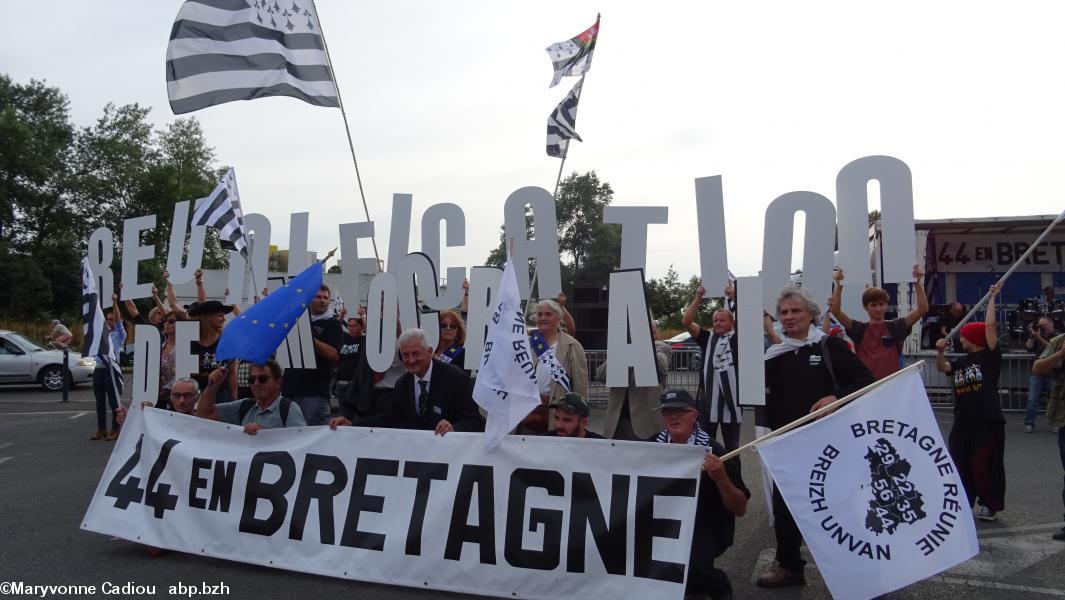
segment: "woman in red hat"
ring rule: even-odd
[[[946,339],[937,341],[937,370],[951,376],[955,397],[954,424],[949,436],[949,447],[971,505],[975,502],[980,504],[976,517],[983,521],[995,521],[997,512],[1004,509],[1005,480],[1004,459],[1005,421],[998,397],[999,377],[1002,359],[995,326],[995,298],[1001,289],[998,283],[991,287],[985,321],[968,323],[960,331],[961,343],[967,353],[960,358],[948,362],[945,358]]]

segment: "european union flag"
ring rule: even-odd
[[[322,262],[315,262],[301,273],[232,320],[223,329],[216,353],[216,362],[236,358],[262,365],[274,353],[308,307],[311,301],[322,285],[323,267]]]

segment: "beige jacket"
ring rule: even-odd
[[[571,336],[560,331],[556,349],[556,356],[560,364],[566,371],[570,378],[573,391],[586,398],[588,397],[588,382],[587,359],[583,348],[579,342]],[[552,381],[550,388],[550,403],[554,403],[568,392],[556,382]],[[538,366],[538,358],[533,352],[533,362]]]
[[[655,341],[655,354],[659,385],[654,387],[634,387],[633,377],[630,372],[630,388],[610,388],[609,398],[603,434],[607,438],[613,438],[616,430],[627,390],[629,398],[629,410],[632,427],[637,437],[643,439],[649,438],[662,430],[661,418],[657,410],[666,381],[671,357],[670,345],[662,341]],[[606,361],[597,369],[596,380],[606,382]]]

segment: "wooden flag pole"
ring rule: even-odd
[[[370,216],[355,152],[348,120],[342,99],[340,89],[331,60],[323,28],[319,18],[318,25],[330,73],[337,91],[338,103],[341,111],[350,152],[355,170],[356,181],[367,221],[372,221]],[[371,240],[379,273],[382,265],[377,246],[375,237],[371,235]],[[315,10],[315,15],[319,14],[313,0],[310,0]]]
[[[835,410],[843,405],[852,401],[898,376],[916,369],[925,362],[921,360],[900,370],[818,409],[790,423],[721,456],[720,460],[725,461],[735,457],[748,448],[753,448],[773,438],[783,434]]]
[[[1000,288],[1022,262],[1028,258],[1045,238],[1051,233],[1051,231],[1065,219],[1065,211],[1063,211],[1037,238],[1027,249],[1022,255],[997,281],[1000,286]],[[990,289],[973,307],[969,312],[947,335],[945,339],[949,340],[953,338],[968,321],[974,316],[978,309],[988,301],[991,295]]]

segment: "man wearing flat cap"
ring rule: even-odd
[[[689,563],[689,570],[685,594],[707,594],[714,600],[730,600],[732,596],[731,585],[726,574],[714,566],[714,560],[733,544],[736,517],[744,515],[750,494],[742,479],[739,457],[723,463],[718,457],[726,452],[725,448],[698,426],[699,413],[694,399],[688,391],[683,389],[671,389],[662,394],[659,409],[664,429],[650,440],[660,443],[686,444],[705,447],[707,451],[703,463]]]
[[[587,430],[590,411],[586,399],[578,393],[570,392],[559,398],[557,402],[548,407],[554,410],[554,429],[546,435],[550,436],[603,439],[603,435]]]

